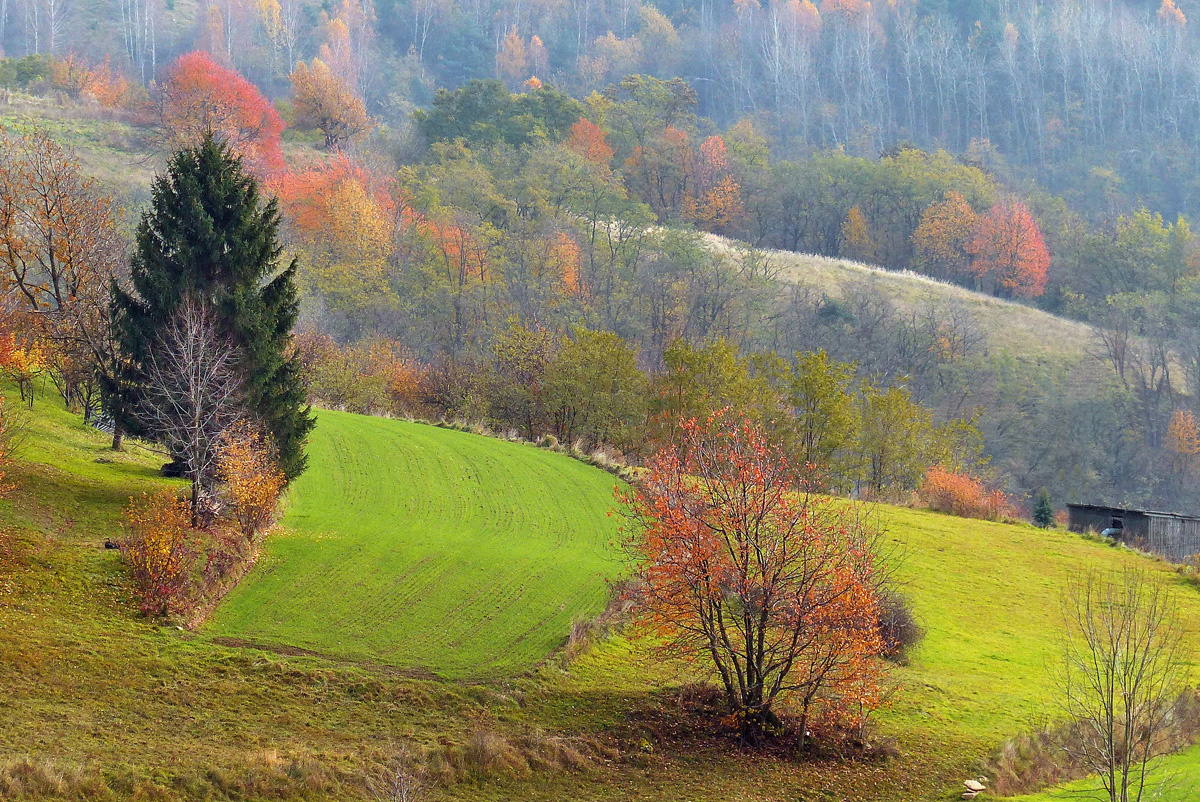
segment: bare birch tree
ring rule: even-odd
[[[1065,740],[1062,747],[1070,760],[1096,775],[1109,802],[1140,802],[1154,794],[1149,774],[1157,758],[1169,751],[1171,711],[1181,689],[1182,673],[1179,627],[1172,613],[1175,602],[1164,581],[1142,570],[1128,569],[1116,577],[1089,573],[1068,590],[1063,602],[1065,625],[1062,668],[1054,675],[1060,695],[1061,713],[1074,724],[1076,736]]]
[[[189,298],[183,302],[150,351],[143,405],[144,420],[151,432],[183,466],[184,474],[192,483],[191,505],[193,525],[200,524],[208,492],[214,481],[220,456],[221,435],[241,417],[241,385],[236,369],[236,350],[219,336],[210,310],[197,300]]]

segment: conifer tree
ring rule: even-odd
[[[1047,488],[1042,488],[1036,496],[1033,511],[1033,522],[1039,527],[1044,528],[1048,528],[1054,524],[1054,519],[1055,511]]]
[[[151,347],[185,300],[190,297],[210,306],[220,335],[235,348],[245,408],[273,438],[282,470],[290,480],[305,468],[304,444],[315,422],[305,398],[297,357],[290,352],[290,337],[298,312],[295,260],[280,270],[279,213],[275,199],[263,200],[256,179],[244,169],[241,159],[210,133],[196,146],[174,154],[165,173],[154,181],[151,205],[138,226],[131,268],[131,291],[114,286],[112,304],[120,343],[127,362],[126,382],[113,414],[126,409],[119,422],[135,433],[142,430],[134,412]]]

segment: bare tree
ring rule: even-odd
[[[419,802],[427,797],[427,784],[424,767],[420,765],[417,757],[407,743],[392,742],[384,761],[368,779],[368,786],[375,799],[381,802]]]
[[[235,368],[235,348],[219,336],[210,310],[196,299],[186,298],[160,335],[149,354],[142,410],[148,428],[182,466],[184,474],[192,483],[191,506],[194,526],[199,524],[208,490],[212,486],[218,465],[222,434],[241,417],[241,384]]]
[[[1066,628],[1061,669],[1055,675],[1063,715],[1076,724],[1076,737],[1064,740],[1062,747],[1070,760],[1097,775],[1109,802],[1139,802],[1150,794],[1149,773],[1156,759],[1169,750],[1170,719],[1183,679],[1178,625],[1172,615],[1174,600],[1164,581],[1142,570],[1126,569],[1121,575],[1105,577],[1091,572],[1068,590],[1063,605]]]

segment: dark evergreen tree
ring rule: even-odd
[[[280,269],[279,214],[276,199],[263,200],[256,179],[244,169],[240,158],[210,135],[194,148],[185,149],[171,157],[166,174],[155,179],[151,206],[139,223],[131,269],[131,290],[114,287],[112,303],[118,338],[128,366],[120,403],[112,404],[114,414],[129,431],[144,433],[134,412],[148,354],[158,335],[188,295],[212,306],[220,334],[236,348],[246,410],[273,436],[281,467],[290,480],[300,474],[307,464],[303,446],[315,422],[306,400],[298,358],[289,350],[290,335],[298,314],[298,299],[295,285],[296,261]]]
[[[1036,496],[1033,511],[1033,520],[1036,525],[1043,528],[1048,528],[1054,524],[1055,512],[1048,490],[1043,487]]]

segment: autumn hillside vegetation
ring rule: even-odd
[[[178,630],[141,616],[124,562],[103,541],[118,536],[129,499],[180,485],[157,476],[162,457],[133,440],[122,454],[108,451],[108,440],[40,389],[4,481],[15,486],[0,508],[0,670],[8,713],[0,734],[0,788],[22,800],[76,795],[108,800],[150,793],[165,799],[198,799],[235,786],[248,795],[318,799],[372,798],[368,780],[393,761],[386,744],[402,742],[425,768],[431,799],[611,799],[642,794],[670,800],[716,800],[736,791],[752,801],[833,791],[854,801],[941,800],[1007,739],[1024,732],[1053,699],[1044,664],[1056,651],[1057,596],[1083,564],[1107,569],[1135,563],[1174,577],[1148,560],[1064,533],[883,506],[871,514],[897,558],[899,585],[926,637],[890,675],[898,689],[873,717],[872,739],[882,739],[895,756],[879,762],[754,758],[755,789],[745,791],[747,763],[727,739],[727,727],[691,683],[700,677],[627,629],[537,667],[574,629],[586,643],[584,620],[605,607],[605,578],[620,575],[609,546],[613,477],[543,449],[434,427],[337,413],[321,413],[307,471],[297,482],[287,515],[251,574],[199,631]],[[452,581],[481,573],[495,578],[472,596],[454,595]],[[1200,611],[1194,587],[1178,582],[1180,609]],[[545,535],[514,541],[499,524],[504,521]],[[1182,618],[1192,655],[1200,642],[1191,613]],[[556,516],[571,516],[573,537],[563,541]],[[5,412],[17,406],[15,386],[7,383]],[[431,550],[432,536],[463,548]],[[558,609],[566,586],[575,606]]]

